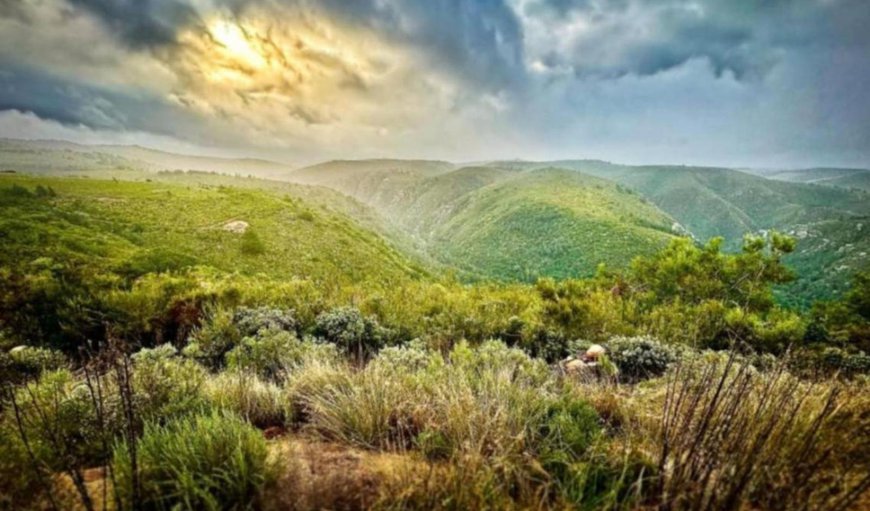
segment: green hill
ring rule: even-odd
[[[399,210],[412,199],[414,188],[425,179],[450,171],[454,168],[453,164],[439,161],[380,159],[378,160],[353,160],[331,161],[297,170],[288,175],[288,179],[298,183],[327,186],[374,207],[383,212]]]
[[[478,189],[464,196],[446,219],[437,226],[431,236],[432,251],[443,255],[446,261],[468,270],[501,279],[531,280],[541,276],[561,278],[592,274],[600,262],[617,267],[625,266],[635,255],[648,254],[660,248],[674,235],[672,231],[673,219],[629,190],[608,181],[560,169],[544,169],[518,174],[512,177]]]
[[[296,195],[222,186],[189,186],[167,183],[131,182],[68,178],[45,178],[5,175],[0,178],[0,235],[3,239],[2,267],[17,268],[33,264],[91,267],[131,276],[164,269],[179,269],[199,265],[210,266],[221,271],[248,274],[267,273],[276,278],[309,278],[326,283],[369,281],[393,282],[398,279],[418,277],[426,273],[417,263],[386,242],[383,237],[342,213],[322,207],[299,197],[305,190]]]
[[[764,177],[777,180],[825,185],[848,189],[870,191],[870,170],[866,169],[844,168],[826,168],[823,167],[793,170],[782,170],[757,172]]]
[[[293,172],[293,179],[331,187],[370,205],[419,242],[433,258],[469,274],[499,279],[528,280],[539,276],[566,277],[591,274],[600,262],[621,268],[636,255],[649,253],[662,246],[673,233],[673,219],[625,188],[611,182],[569,171],[553,169],[525,170],[521,167],[506,165],[471,166],[454,169],[447,163],[423,161],[374,160],[353,162],[331,162]]]
[[[835,296],[845,289],[854,272],[868,266],[870,249],[870,238],[863,233],[870,215],[870,195],[864,192],[833,187],[773,180],[730,169],[676,166],[626,166],[597,161],[572,160],[552,162],[507,162],[514,167],[529,169],[557,166],[608,179],[634,189],[674,218],[697,239],[706,240],[715,236],[724,236],[728,249],[737,250],[744,234],[778,230],[796,235],[799,241],[796,252],[788,257],[788,262],[801,276],[799,281],[783,291],[783,300],[795,304],[807,305],[814,299]],[[502,168],[505,162],[493,162],[489,166]]]

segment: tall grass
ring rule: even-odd
[[[125,508],[162,510],[177,509],[204,510],[233,510],[250,509],[257,500],[260,490],[272,475],[267,460],[267,446],[262,434],[248,423],[234,415],[222,413],[213,413],[209,415],[188,416],[161,426],[148,424],[137,444],[138,461],[139,501],[134,503],[134,472],[129,455],[129,446],[124,443],[117,444],[114,454],[114,464],[118,480],[118,489]]]
[[[283,426],[286,421],[287,408],[284,403],[281,387],[271,382],[265,381],[256,375],[246,371],[229,370],[213,376],[206,380],[202,390],[206,400],[214,407],[231,411],[239,415],[258,427],[264,428],[274,426]]]
[[[678,365],[669,377],[661,422],[659,466],[662,475],[659,507],[666,509],[707,509],[726,510],[750,507],[769,510],[847,510],[870,486],[870,401],[865,384],[850,384],[835,380],[811,382],[798,379],[786,371],[786,360],[767,372],[758,371],[733,355],[705,362],[691,361]]]

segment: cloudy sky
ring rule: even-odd
[[[0,0],[0,137],[60,138],[84,142],[135,143],[178,151],[254,155],[289,161],[388,156],[472,160],[502,158],[549,159],[583,157],[630,163],[675,163],[761,167],[870,166],[870,0],[8,0]]]

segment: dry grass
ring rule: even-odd
[[[851,384],[836,380],[810,382],[796,378],[785,370],[785,360],[769,372],[760,372],[733,356],[706,363],[688,362],[677,367],[669,377],[660,431],[659,467],[662,475],[659,507],[666,509],[695,509],[835,510],[852,509],[870,487],[870,399],[865,384]]]
[[[281,464],[280,474],[276,481],[265,489],[263,497],[265,511],[352,510],[370,509],[380,502],[385,488],[392,487],[393,482],[409,474],[423,473],[427,468],[425,463],[407,455],[377,452],[355,448],[344,444],[323,441],[304,436],[293,436],[279,439],[271,443],[271,455],[275,462]]]

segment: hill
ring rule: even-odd
[[[484,179],[469,179],[471,174],[487,176],[476,172],[464,175],[462,180],[478,187],[443,207],[425,213],[430,217],[441,214],[430,236],[430,247],[448,262],[462,268],[494,278],[517,280],[533,280],[541,276],[564,278],[591,275],[600,263],[622,268],[635,256],[655,252],[674,236],[673,219],[629,190],[608,181],[560,169],[542,169],[523,173],[482,186]]]
[[[507,162],[514,167],[530,169],[555,166],[605,178],[632,188],[673,217],[697,239],[704,240],[723,235],[730,250],[737,250],[744,234],[777,230],[795,235],[799,240],[797,251],[788,258],[789,265],[796,269],[801,277],[799,282],[788,287],[783,293],[783,300],[796,305],[808,305],[813,299],[835,296],[846,289],[851,275],[869,264],[870,239],[863,231],[870,215],[870,195],[866,192],[812,184],[778,181],[730,169],[680,166],[627,166],[587,160],[569,160],[552,162]],[[502,167],[504,162],[491,162],[489,166]]]
[[[454,168],[453,164],[440,161],[415,160],[378,159],[376,160],[343,160],[326,162],[294,171],[287,177],[292,181],[305,184],[320,185],[334,189],[372,206],[381,211],[393,211],[406,205],[412,198],[414,188],[425,179],[444,173]]]
[[[46,178],[6,175],[0,177],[0,233],[4,239],[3,266],[11,269],[38,263],[82,267],[131,276],[164,269],[180,269],[203,265],[223,272],[249,274],[265,273],[280,279],[307,278],[326,283],[373,281],[388,282],[425,275],[425,271],[376,233],[339,211],[327,209],[303,198],[307,190],[301,189],[295,194],[219,186],[188,186],[166,183],[130,182],[67,178]]]
[[[155,171],[168,170],[191,170],[266,177],[280,177],[292,171],[291,165],[254,158],[223,158],[178,154],[137,146],[109,145],[82,145],[64,141],[0,139],[0,161],[3,169],[32,173],[41,173],[125,170]]]
[[[789,170],[749,171],[767,178],[785,181],[825,185],[849,189],[870,191],[870,169],[846,168],[831,168],[820,167],[807,169]]]
[[[528,169],[510,165],[467,166],[455,169],[448,163],[427,161],[369,160],[329,162],[293,172],[292,179],[330,187],[348,194],[373,207],[420,243],[432,257],[469,275],[500,279],[528,280],[543,276],[562,278],[591,274],[600,262],[621,268],[633,257],[660,248],[673,233],[674,220],[618,184],[573,172],[555,169]]]

